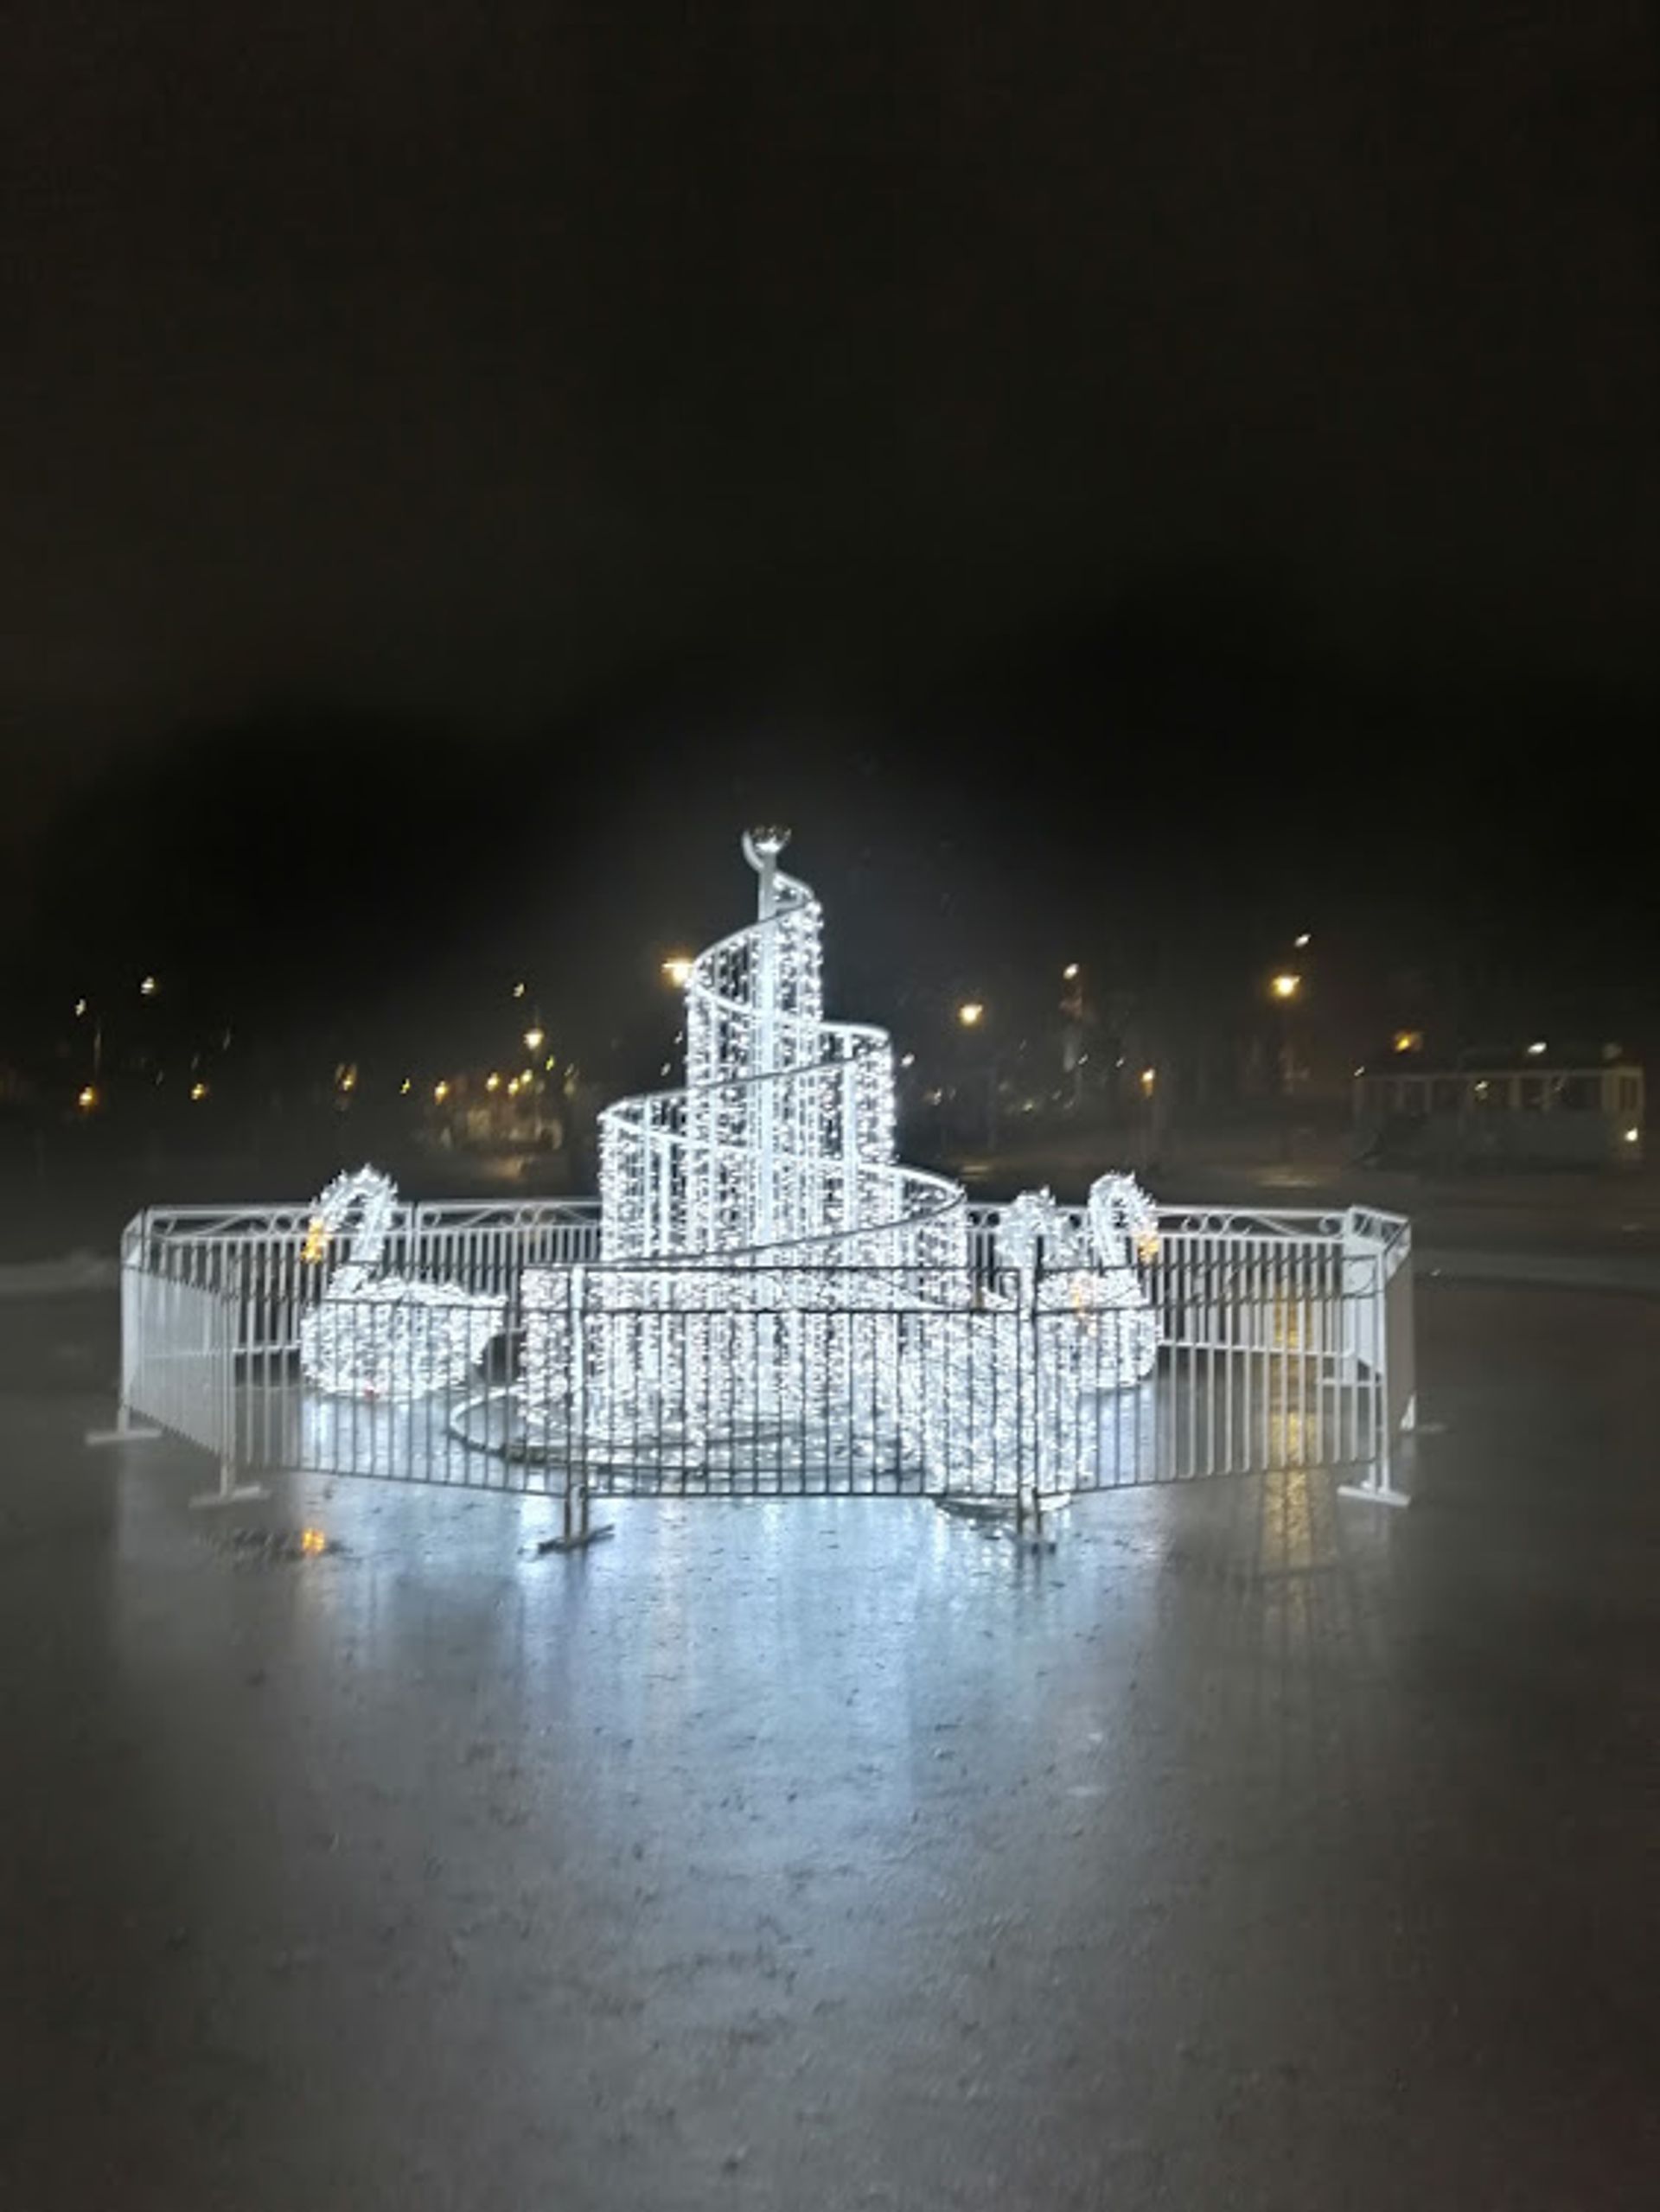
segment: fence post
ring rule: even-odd
[[[146,1418],[134,1418],[133,1384],[142,1362],[144,1328],[144,1271],[131,1259],[135,1229],[138,1229],[141,1255],[144,1250],[147,1214],[141,1214],[123,1231],[119,1272],[121,1328],[116,1418],[113,1426],[86,1430],[82,1441],[91,1449],[159,1438],[163,1431]]]
[[[1391,1374],[1392,1355],[1398,1356],[1408,1368],[1407,1381],[1410,1389],[1411,1338],[1393,1347],[1390,1341],[1391,1278],[1387,1271],[1387,1246],[1381,1237],[1375,1240],[1370,1259],[1367,1324],[1373,1353],[1371,1386],[1374,1410],[1374,1453],[1361,1482],[1338,1485],[1338,1495],[1394,1507],[1405,1507],[1411,1501],[1409,1494],[1397,1487],[1393,1479],[1397,1447],[1396,1421]],[[1412,1426],[1416,1401],[1408,1397],[1400,1425],[1403,1431]],[[1410,1269],[1409,1251],[1397,1264],[1396,1273]],[[1410,1332],[1409,1278],[1405,1310]],[[1345,1249],[1353,1211],[1345,1216]],[[1345,1258],[1344,1271],[1346,1278],[1353,1263]]]
[[[209,1363],[209,1385],[214,1395],[220,1465],[216,1488],[191,1497],[189,1506],[199,1509],[265,1500],[271,1495],[265,1485],[238,1482],[235,1363],[240,1332],[241,1306],[235,1295],[216,1291],[211,1297],[208,1342],[204,1353]]]
[[[1019,1272],[1021,1354],[1018,1367],[1025,1385],[1018,1431],[1021,1441],[1017,1478],[1017,1533],[1025,1533],[1024,1476],[1030,1478],[1033,1542],[1041,1542],[1043,1537],[1041,1338],[1038,1291],[1045,1256],[1045,1241],[1041,1233],[1034,1237],[1030,1263]]]
[[[567,1423],[565,1474],[559,1536],[544,1540],[537,1548],[543,1552],[571,1552],[610,1537],[615,1532],[610,1525],[595,1526],[591,1519],[587,1463],[587,1417],[588,1387],[586,1334],[587,1268],[579,1264],[571,1267],[567,1278],[567,1316],[571,1412]]]

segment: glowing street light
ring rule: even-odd
[[[676,989],[683,989],[689,981],[694,965],[693,957],[684,954],[676,954],[665,959],[661,964],[661,972],[668,982]]]
[[[1140,1087],[1144,1096],[1151,1099],[1156,1087],[1157,1074],[1156,1068],[1151,1066],[1142,1068],[1140,1078]]]
[[[492,1070],[487,1076],[485,1086],[487,1092],[495,1093],[500,1089],[502,1079],[499,1072]]]
[[[1547,1042],[1543,1040],[1536,1040],[1529,1044],[1527,1049],[1529,1056],[1539,1057],[1544,1055],[1548,1049]]]
[[[1077,981],[1081,972],[1080,964],[1075,960],[1067,964],[1062,971],[1063,980],[1069,983]]]
[[[1296,935],[1293,940],[1293,948],[1300,951],[1307,948],[1312,941],[1312,934],[1306,930]]]
[[[515,982],[512,987],[512,996],[516,1000],[521,999],[526,996],[527,985],[523,979]]]
[[[447,1080],[439,1080],[433,1087],[433,1097],[435,1103],[443,1104],[448,1098],[450,1092],[450,1086]]]
[[[1278,1000],[1287,1003],[1295,999],[1300,993],[1302,980],[1301,975],[1292,972],[1281,972],[1274,975],[1270,981],[1270,992]]]
[[[78,1093],[77,1105],[82,1112],[90,1112],[96,1110],[99,1103],[99,1094],[95,1086],[89,1084],[83,1087]]]
[[[144,976],[138,986],[141,997],[152,998],[157,994],[159,988],[158,979],[153,973]]]
[[[964,1001],[957,1007],[957,1017],[961,1025],[972,1030],[980,1025],[985,1015],[985,1006],[980,1001]]]
[[[205,1081],[198,1080],[191,1085],[188,1094],[192,1103],[201,1103],[208,1097],[208,1087]]]
[[[527,1051],[533,1055],[540,1051],[546,1042],[545,1030],[538,1024],[533,1024],[524,1031],[523,1042]]]

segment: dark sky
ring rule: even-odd
[[[1349,838],[1368,883],[1415,836],[1441,860],[1491,846],[1495,896],[1518,842],[1570,838],[1586,879],[1655,682],[1660,590],[1660,170],[1654,16],[1630,0],[1395,6],[1075,5],[449,5],[293,1],[265,11],[156,0],[12,0],[0,24],[0,719],[8,753],[7,923],[42,931],[87,809],[139,817],[159,778],[197,877],[234,822],[239,874],[270,904],[296,819],[327,845],[343,755],[400,786],[395,869],[380,851],[367,874],[401,887],[424,823],[466,842],[453,876],[470,902],[538,880],[534,928],[573,926],[591,868],[568,843],[661,856],[768,800],[812,808],[820,867],[849,887],[945,822],[924,863],[938,878],[996,852],[1030,885],[1051,836],[1076,911],[1136,828],[1127,883],[1187,896],[1189,877],[1136,871],[1197,822],[1203,896],[1226,902],[1237,839],[1284,853]],[[78,890],[122,911],[128,887],[113,863]],[[1032,773],[965,771],[978,738]],[[1566,762],[1589,778],[1561,813],[1547,786]],[[283,717],[327,735],[287,759]],[[725,851],[683,875],[727,889]]]

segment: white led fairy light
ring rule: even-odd
[[[1040,1476],[1059,1487],[1085,1447],[1084,1396],[1141,1380],[1155,1356],[1152,1320],[1134,1265],[1140,1194],[1127,1178],[1103,1178],[1086,1240],[1043,1193],[1026,1194],[1006,1212],[998,1245],[1002,1287],[976,1286],[970,1266],[966,1193],[959,1183],[897,1163],[893,1049],[884,1031],[823,1018],[820,908],[811,891],[777,866],[787,833],[767,829],[744,837],[744,852],[760,882],[757,920],[697,955],[685,981],[686,1089],[619,1100],[600,1117],[601,1265],[526,1271],[519,1406],[528,1440],[554,1450],[561,1438],[615,1461],[672,1447],[694,1457],[721,1437],[787,1438],[833,1428],[849,1452],[897,1450],[942,1486],[993,1487],[1016,1452],[1036,1450]],[[1022,1308],[1044,1315],[1061,1350],[1045,1355],[1038,1386],[1031,1331],[1012,1325]]]
[[[505,1301],[450,1283],[430,1283],[382,1271],[381,1265],[396,1209],[396,1187],[386,1175],[367,1166],[335,1178],[320,1196],[302,1249],[303,1264],[322,1267],[335,1243],[344,1241],[347,1254],[333,1269],[319,1302],[300,1320],[301,1371],[310,1386],[327,1394],[400,1401],[420,1399],[462,1383],[504,1323]]]

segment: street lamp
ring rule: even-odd
[[[969,1065],[985,1074],[986,1144],[988,1152],[995,1152],[997,1143],[997,1116],[998,1104],[996,1055],[988,1037],[987,1042],[966,1057]],[[956,1008],[956,1017],[961,1030],[972,1036],[984,1033],[986,1009],[983,1002],[970,999],[961,1002]]]
[[[1293,938],[1293,948],[1300,951],[1307,948],[1312,941],[1312,933],[1304,930]]]
[[[74,1011],[77,1019],[86,1019],[90,1016],[92,1023],[91,1055],[93,1083],[94,1087],[101,1079],[103,1036],[101,1015],[93,1009],[88,999],[84,995],[75,1000]]]
[[[1290,1002],[1299,997],[1303,979],[1299,973],[1290,972],[1281,972],[1274,974],[1270,980],[1270,990],[1273,996],[1280,1002]]]
[[[138,987],[141,997],[152,998],[157,994],[159,988],[158,980],[153,973],[146,974],[141,980]]]
[[[540,1051],[546,1041],[545,1032],[539,1024],[533,1024],[524,1032],[524,1043],[527,1051],[534,1055]]]
[[[675,954],[665,959],[661,964],[662,973],[668,982],[676,989],[683,989],[689,981],[694,965],[693,957],[684,954]]]
[[[1080,964],[1075,960],[1067,964],[1062,971],[1063,980],[1069,983],[1077,981],[1081,972]]]

